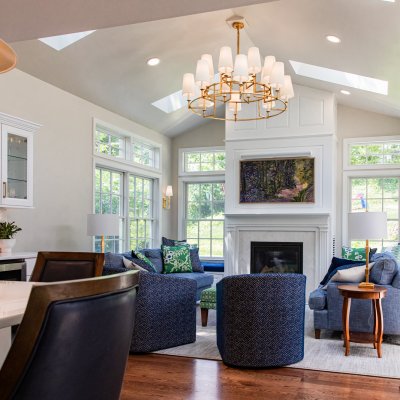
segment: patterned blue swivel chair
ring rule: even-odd
[[[306,285],[306,276],[299,274],[285,274],[272,273],[268,274],[251,274],[226,277],[217,283],[217,345],[224,363],[230,366],[248,368],[260,368],[284,366],[301,361],[304,356],[305,283]]]

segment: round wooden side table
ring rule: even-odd
[[[383,317],[381,299],[385,297],[387,290],[386,288],[380,286],[376,286],[372,289],[360,288],[355,285],[339,285],[338,289],[344,298],[342,314],[342,319],[344,338],[345,352],[345,356],[350,355],[350,342],[365,343],[372,343],[377,351],[379,359],[382,357],[382,352],[381,347],[383,335]],[[355,299],[371,300],[374,314],[374,325],[372,334],[351,334],[349,328],[349,321],[351,301],[352,298]]]

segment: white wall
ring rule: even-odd
[[[181,194],[178,191],[178,176],[179,148],[207,147],[224,146],[225,136],[225,125],[223,121],[211,120],[190,131],[175,137],[172,140],[172,162],[171,166],[172,170],[172,182],[174,193],[171,203],[171,208],[170,212],[172,220],[171,233],[173,238],[177,238],[178,232],[178,199]]]
[[[34,209],[8,209],[8,220],[14,220],[24,230],[17,235],[17,250],[26,251],[48,250],[83,251],[91,250],[92,239],[86,236],[86,215],[92,211],[93,201],[93,146],[92,131],[93,117],[161,144],[163,151],[163,174],[162,189],[171,179],[171,167],[170,163],[171,145],[170,139],[158,133],[22,72],[17,69],[0,76],[0,111],[15,116],[44,125],[35,135],[34,150]],[[162,211],[162,235],[170,235],[170,212]]]
[[[338,104],[337,113],[337,126],[338,148],[337,167],[337,190],[336,194],[337,208],[336,234],[337,254],[340,254],[340,250],[342,243],[342,231],[343,187],[343,160],[343,139],[349,138],[400,135],[400,118],[397,118],[344,106]]]

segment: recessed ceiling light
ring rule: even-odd
[[[383,80],[354,74],[318,66],[303,63],[296,61],[290,60],[290,63],[297,75],[299,75],[340,85],[342,87],[348,87],[376,93],[386,95],[388,94],[388,82]]]
[[[58,51],[59,51],[82,39],[96,31],[92,30],[90,31],[80,32],[68,34],[42,38],[37,39],[49,46]]]
[[[160,59],[158,58],[150,58],[147,62],[148,65],[151,66],[155,66],[159,64],[160,63]]]
[[[340,94],[341,93],[345,95],[349,95],[352,94],[348,91],[346,90],[340,90]]]
[[[337,43],[336,44],[341,42],[341,39],[339,37],[332,35],[327,35],[326,38],[329,42],[333,43]]]
[[[388,2],[395,3],[396,0],[384,0],[382,1]]]

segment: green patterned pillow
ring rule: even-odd
[[[345,259],[356,261],[366,261],[366,252],[365,248],[354,248],[342,246],[342,258]]]
[[[138,251],[132,251],[132,256],[137,258],[142,261],[148,265],[155,271],[156,271],[156,269],[151,261],[144,255]]]
[[[185,245],[186,246],[162,246],[163,258],[164,264],[164,268],[163,273],[167,274],[172,273],[176,273],[193,272],[192,269],[189,246]]]

